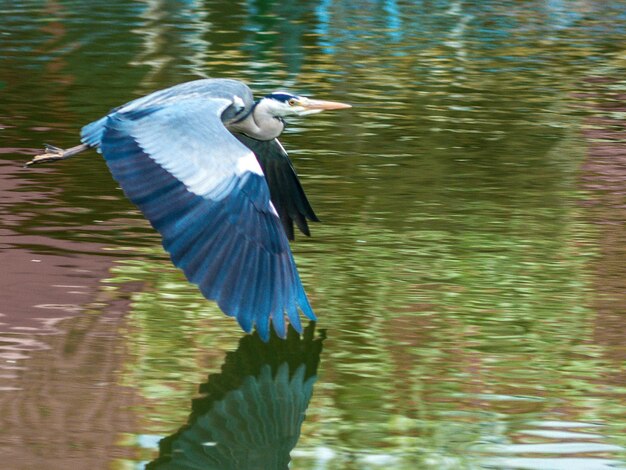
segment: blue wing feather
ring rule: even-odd
[[[257,298],[256,310],[251,312],[254,316],[254,320],[260,337],[266,341],[269,336],[269,317],[271,310],[271,301],[270,297],[272,289],[267,289],[267,285],[272,277],[272,265],[269,253],[262,253],[262,271],[268,275],[257,279],[258,284],[257,293],[260,294]]]
[[[187,154],[178,152],[185,149],[183,144],[170,142],[166,133],[158,133],[168,122],[158,109],[151,112],[118,113],[84,127],[83,141],[97,141],[113,176],[131,201],[135,203],[162,236],[164,248],[170,253],[173,263],[181,269],[190,281],[196,283],[207,298],[214,299],[227,315],[235,316],[243,329],[248,332],[255,326],[262,338],[268,340],[270,319],[280,337],[285,337],[285,314],[296,330],[301,331],[298,307],[311,319],[316,319],[307,300],[279,219],[270,202],[269,190],[263,176],[249,171],[239,173],[233,164],[228,172],[227,162],[215,162],[222,179],[207,183],[198,179],[195,171],[183,167]],[[200,130],[189,130],[189,151],[198,153],[198,144],[211,147],[210,135],[200,138]],[[174,116],[177,125],[182,116],[202,109],[186,106],[180,109],[173,105],[167,105],[167,116]],[[248,152],[222,125],[223,132],[230,136],[241,152]],[[157,127],[148,133],[143,130],[154,122]],[[204,165],[212,165],[215,155],[211,154]],[[226,137],[220,134],[216,139],[223,142]],[[196,164],[203,161],[196,155]],[[196,116],[188,122],[197,123]]]
[[[284,315],[276,315],[272,317],[273,328],[280,337],[285,337],[286,333],[286,329]],[[272,305],[272,311],[275,311],[285,304],[284,290],[274,290],[274,297]],[[276,267],[276,272],[274,276],[276,284],[285,285],[286,280],[283,276],[284,271],[282,263]]]
[[[239,309],[238,320],[243,329],[250,329],[253,323],[254,318],[249,314],[244,312],[252,312],[257,304],[257,278],[248,275],[243,281],[240,287],[245,294],[241,299]],[[262,272],[261,265],[261,250],[259,246],[255,245],[251,245],[251,250],[248,261],[248,269],[252,272]]]

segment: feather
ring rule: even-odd
[[[277,139],[266,141],[257,140],[242,134],[234,134],[237,139],[253,151],[264,173],[270,192],[272,201],[280,217],[285,232],[289,240],[294,240],[293,222],[305,236],[310,236],[307,220],[318,222],[319,220],[312,208],[301,185],[296,172],[285,150]]]

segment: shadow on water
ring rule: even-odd
[[[325,334],[324,330],[315,336],[315,322],[310,322],[301,336],[290,326],[285,341],[272,332],[268,343],[262,341],[257,332],[242,337],[236,350],[227,354],[220,373],[209,375],[207,382],[200,385],[199,390],[205,396],[193,400],[188,423],[174,434],[161,440],[159,444],[159,457],[145,467],[151,470],[183,469],[238,470],[266,468],[271,469],[288,468],[291,450],[296,446],[315,383]]]

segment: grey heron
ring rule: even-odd
[[[268,340],[270,323],[281,338],[286,334],[285,318],[298,331],[302,331],[298,308],[310,319],[316,320],[298,274],[288,240],[294,238],[293,223],[306,235],[310,235],[307,221],[318,221],[286,152],[277,139],[285,128],[285,117],[314,114],[326,110],[349,108],[348,104],[310,99],[285,92],[275,92],[255,101],[251,90],[243,82],[227,79],[203,79],[180,84],[137,99],[114,109],[109,114],[81,128],[81,145],[65,150],[49,146],[44,154],[34,157],[27,165],[65,159],[93,147],[103,155],[112,175],[127,196],[140,210],[162,237],[162,243],[175,265],[182,270],[190,282],[197,284],[205,297],[216,301],[225,314],[235,317],[244,331],[249,332],[255,327],[263,339]]]

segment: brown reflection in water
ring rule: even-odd
[[[113,260],[107,257],[88,255],[84,252],[100,252],[103,246],[93,243],[79,243],[50,238],[43,235],[24,235],[12,230],[12,226],[18,226],[32,216],[24,210],[16,209],[15,205],[29,201],[35,204],[39,201],[49,200],[55,194],[54,190],[43,192],[29,189],[30,182],[21,177],[22,168],[15,162],[0,161],[0,284],[2,288],[2,302],[0,306],[0,332],[38,330],[44,321],[76,315],[98,289],[100,280],[108,275]]]
[[[0,391],[0,450],[4,468],[22,470],[39,468],[58,469],[71,469],[105,468],[107,462],[114,458],[133,457],[122,453],[115,445],[120,434],[136,428],[131,408],[137,400],[131,390],[116,383],[118,374],[124,360],[119,331],[124,327],[124,314],[128,308],[128,301],[116,300],[108,303],[105,310],[63,321],[57,324],[61,334],[44,336],[40,340],[47,350],[32,352],[27,362],[18,362],[15,376],[10,382],[13,390]]]
[[[37,191],[25,177],[19,162],[0,161],[0,283],[2,290],[0,308],[0,451],[2,467],[18,470],[40,468],[58,469],[79,468],[100,468],[116,452],[112,450],[119,432],[132,429],[132,413],[128,412],[134,398],[128,390],[116,384],[117,373],[123,361],[119,331],[123,324],[128,301],[109,301],[101,289],[101,279],[107,277],[112,264],[112,258],[87,254],[101,251],[102,247],[94,243],[81,243],[49,238],[44,235],[24,234],[12,230],[31,218],[24,201],[35,203],[53,198],[58,190]],[[107,305],[106,310],[88,314],[87,307],[103,303]],[[24,153],[23,149],[11,149],[11,153]]]
[[[589,92],[588,99],[593,102],[594,116],[588,120],[583,135],[587,141],[588,148],[587,157],[582,168],[582,186],[591,193],[586,203],[590,206],[591,218],[598,228],[600,257],[594,262],[594,310],[596,311],[595,342],[607,346],[606,350],[611,359],[621,364],[626,360],[626,338],[623,333],[624,317],[626,310],[626,122],[622,115],[626,110],[626,93],[612,90],[618,79],[592,79],[587,80],[586,87]],[[613,379],[622,386],[624,378],[621,374]]]
[[[79,43],[74,43],[69,46],[64,43],[67,32],[67,28],[62,21],[56,20],[43,24],[41,30],[46,36],[50,36],[49,40],[42,44],[40,48],[34,51],[38,54],[53,57],[46,64],[46,76],[53,77],[57,84],[62,85],[66,87],[74,83],[75,79],[73,75],[67,73],[68,67],[64,57],[70,52],[79,47]],[[52,1],[46,2],[45,11],[49,18],[63,18],[65,12],[63,6],[60,2]]]

